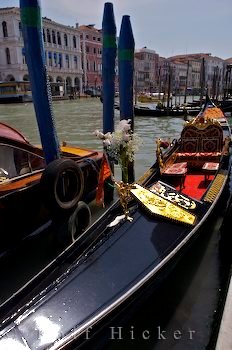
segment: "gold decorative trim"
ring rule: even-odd
[[[151,168],[147,170],[137,181],[138,184],[141,184],[146,180],[154,173],[154,169]]]
[[[1,176],[0,179],[0,184],[2,183],[6,183],[4,182],[9,181],[9,179],[7,177],[3,176]]]
[[[212,125],[216,125],[221,127],[221,125],[218,120],[214,119],[206,118],[205,119],[203,114],[202,116],[198,116],[188,122],[187,126],[194,126],[198,129],[203,130],[207,128],[208,126]]]
[[[211,203],[215,200],[218,194],[219,193],[224,182],[226,177],[224,174],[219,173],[215,178],[211,186],[204,199],[204,201]]]
[[[188,210],[192,210],[196,209],[196,204],[193,200],[178,192],[174,190],[169,190],[168,192],[167,188],[158,181],[150,188],[151,192],[155,193],[162,197],[163,198],[168,200],[171,202]]]
[[[137,184],[134,184],[135,188],[131,188],[131,193],[135,196],[137,200],[139,200],[146,209],[152,214],[179,222],[190,225],[194,225],[196,221],[196,216],[193,214],[174,204],[154,193],[148,190]]]

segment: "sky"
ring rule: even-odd
[[[117,33],[119,35],[122,17],[129,14],[134,37],[136,50],[146,46],[149,49],[155,50],[162,57],[168,57],[180,54],[200,53],[210,53],[215,56],[225,59],[232,57],[232,0],[110,0],[113,4]],[[67,25],[75,26],[76,23],[83,24],[95,24],[96,28],[101,28],[105,0],[41,0],[42,16],[46,16],[54,21]],[[19,7],[19,0],[0,0],[0,7],[8,7],[15,6]]]

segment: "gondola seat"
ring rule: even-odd
[[[207,183],[207,179],[208,181],[210,175],[215,174],[215,173],[219,168],[219,163],[215,162],[208,162],[204,163],[204,164],[202,168],[203,173],[204,171],[205,177],[205,183]]]
[[[192,122],[188,122],[184,128],[181,134],[180,144],[179,148],[175,154],[174,157],[175,162],[187,162],[189,167],[200,168],[207,162],[219,162],[222,154],[223,144],[223,131],[221,125],[217,121],[208,119],[207,120],[195,118]]]
[[[180,190],[181,191],[184,186],[185,179],[187,172],[187,163],[185,162],[182,162],[178,163],[174,163],[168,166],[161,170],[161,175],[164,177],[174,177],[179,180],[179,184]]]
[[[209,161],[210,162],[219,162],[222,154],[222,152],[190,152],[181,153],[183,152],[179,152],[175,154],[175,159],[177,162],[181,162],[183,161],[187,162],[189,167],[196,168],[201,168],[205,162]]]

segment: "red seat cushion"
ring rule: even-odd
[[[170,166],[174,169],[186,168],[187,166],[187,162],[181,162],[177,163],[174,163]]]
[[[193,152],[195,153],[190,152],[186,152],[182,153],[183,152],[179,152],[175,154],[178,156],[176,157],[183,158],[187,158],[204,157],[219,157],[221,154],[221,152]]]
[[[213,170],[211,171],[216,170],[214,171],[218,170],[219,166],[219,163],[213,162],[207,162],[203,165],[202,169],[205,170]]]
[[[178,175],[182,175],[186,174],[187,170],[187,163],[185,162],[181,162],[183,163],[175,163],[170,166],[167,167],[163,172],[163,174]]]

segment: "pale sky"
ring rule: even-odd
[[[160,56],[167,57],[180,54],[186,54],[204,52],[226,59],[232,57],[232,0],[112,0],[114,7],[114,11],[117,29],[117,34],[119,34],[122,16],[129,14],[135,41],[136,50],[145,46],[156,51]],[[42,15],[62,24],[75,26],[75,23],[84,24],[95,24],[97,28],[101,29],[104,4],[107,1],[101,0],[41,0],[42,11]],[[0,6],[3,7],[19,6],[19,0],[0,0]]]

